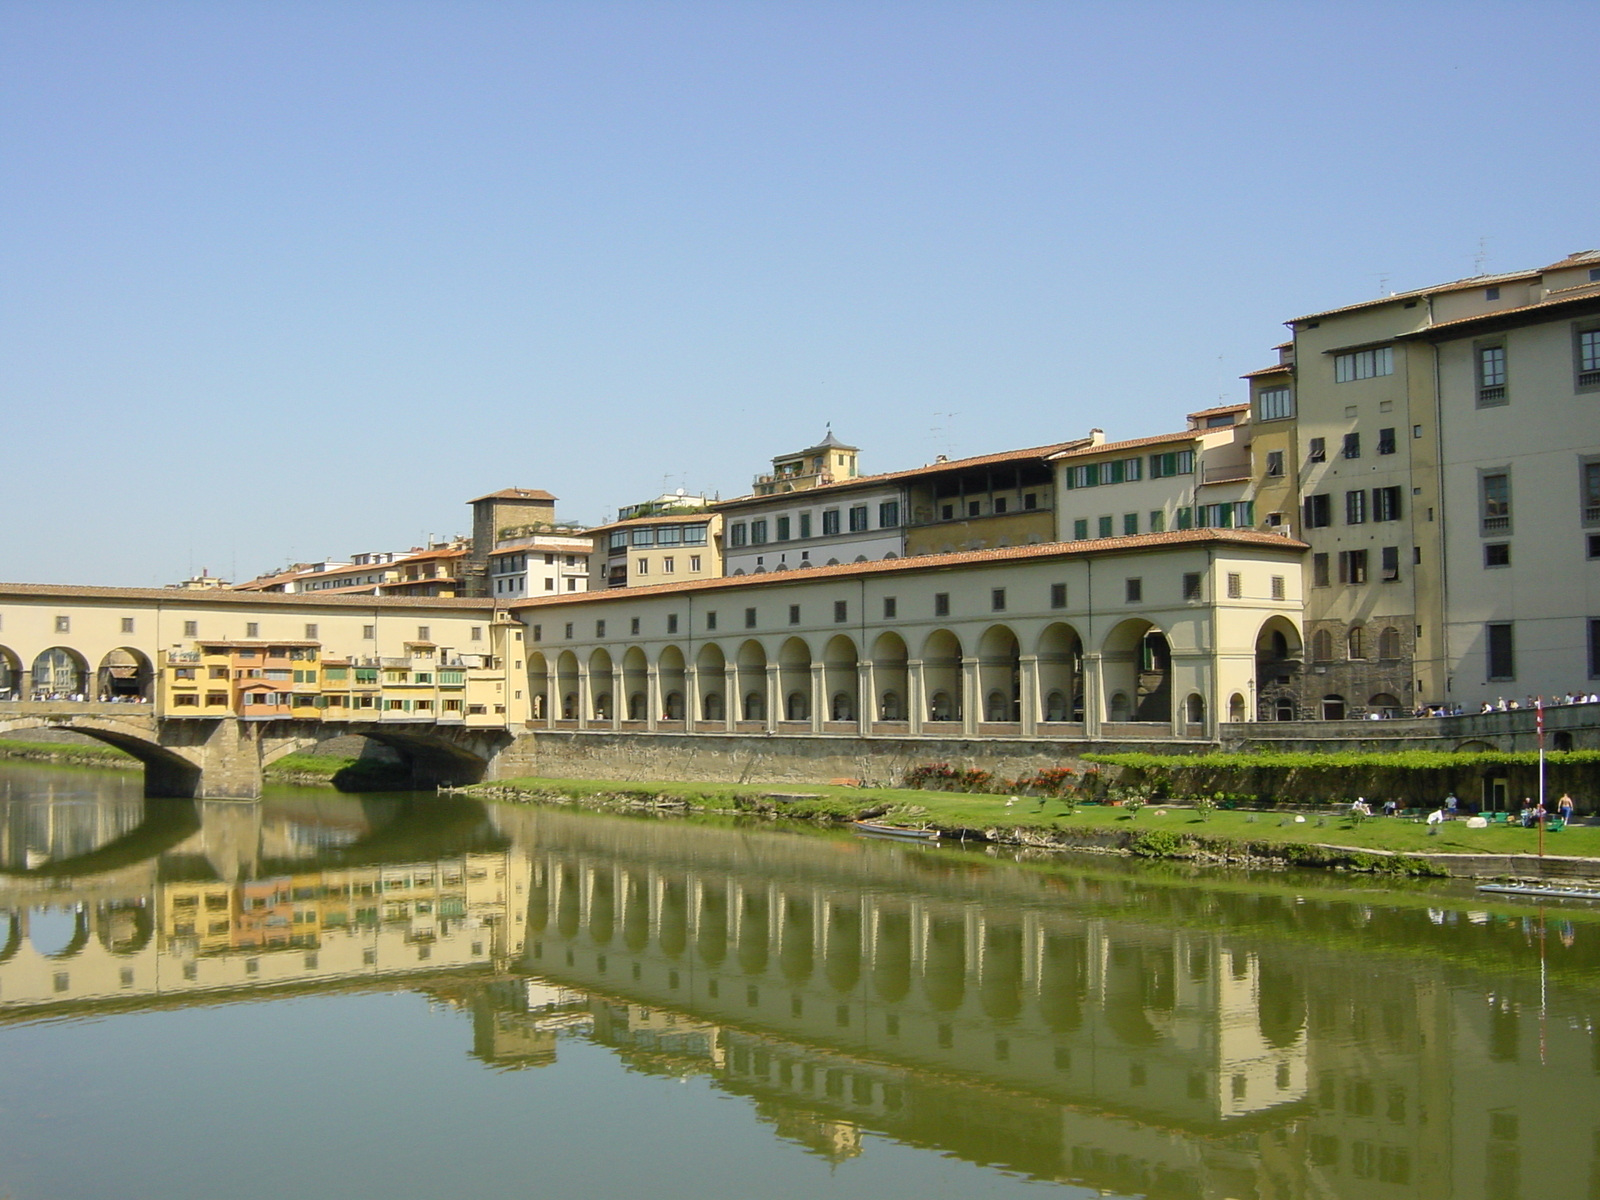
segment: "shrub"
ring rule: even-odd
[[[1128,843],[1130,852],[1139,857],[1161,859],[1185,856],[1192,851],[1192,845],[1189,840],[1179,834],[1167,829],[1151,829],[1142,832]]]

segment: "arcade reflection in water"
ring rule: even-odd
[[[378,987],[416,989],[472,1015],[474,1055],[499,1070],[554,1063],[562,1037],[608,1045],[631,1070],[703,1077],[748,1102],[775,1133],[836,1161],[861,1153],[872,1134],[1036,1177],[1160,1197],[1582,1197],[1600,1194],[1600,1052],[1591,1014],[1600,991],[1600,925],[1590,913],[1539,920],[1536,910],[1486,909],[1461,890],[1394,896],[1346,891],[1335,880],[1185,880],[1099,861],[1021,865],[915,847],[424,799],[273,799],[259,805],[161,805],[119,797],[98,825],[66,812],[82,798],[38,795],[0,803],[8,938],[0,962],[0,1020],[201,1002],[248,988],[287,993]]]

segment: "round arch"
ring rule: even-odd
[[[698,689],[698,706],[697,719],[708,722],[719,722],[725,720],[727,712],[726,677],[726,657],[719,643],[707,642],[696,655],[696,670]]]
[[[1337,694],[1328,694],[1321,699],[1321,716],[1323,720],[1344,720],[1347,714],[1346,702],[1344,696]]]
[[[858,719],[859,707],[858,652],[854,639],[840,633],[829,640],[824,650],[824,688],[827,699],[829,720],[837,722],[852,722]]]
[[[880,634],[874,641],[871,651],[877,718],[884,721],[905,721],[908,710],[908,652],[904,639],[897,633],[890,631]]]
[[[1173,712],[1170,645],[1164,632],[1150,621],[1140,618],[1131,618],[1121,622],[1109,632],[1102,646],[1102,666],[1107,720],[1161,723],[1170,723]]]
[[[561,652],[557,660],[557,691],[558,705],[557,714],[563,721],[576,721],[579,716],[579,663],[575,653],[569,650]]]
[[[1292,717],[1296,695],[1296,681],[1303,667],[1305,647],[1301,631],[1292,620],[1280,614],[1269,617],[1259,628],[1255,639],[1256,719],[1285,719],[1278,715],[1287,707]],[[1331,655],[1331,638],[1326,651]],[[1252,719],[1248,715],[1237,720]]]
[[[590,698],[590,717],[595,720],[610,721],[615,713],[613,699],[613,658],[607,649],[600,647],[591,652],[587,666]]]
[[[1081,636],[1071,624],[1056,622],[1047,627],[1040,636],[1037,645],[1041,718],[1048,722],[1083,721],[1082,657],[1083,649]]]
[[[963,716],[962,646],[958,637],[946,628],[931,633],[924,642],[921,654],[928,721],[961,721]]]
[[[739,648],[736,659],[737,689],[739,700],[739,719],[748,722],[762,722],[766,721],[767,660],[764,646],[755,639],[748,639]]]
[[[527,678],[530,700],[530,712],[533,719],[542,721],[549,717],[551,679],[548,659],[542,651],[534,651],[529,656],[527,663]]]
[[[681,649],[676,645],[668,645],[662,649],[657,658],[657,674],[662,718],[669,721],[685,721],[687,712],[687,674],[685,658]]]
[[[31,666],[31,695],[34,700],[86,699],[89,674],[88,662],[76,651],[66,647],[54,646],[41,651],[35,658]]]
[[[811,651],[806,642],[797,637],[791,637],[781,645],[778,656],[779,676],[779,691],[781,698],[783,719],[792,722],[809,721],[811,714]]]
[[[1013,630],[1005,625],[994,625],[985,630],[978,642],[978,665],[979,687],[984,721],[995,723],[1017,722],[1021,720],[1020,643]]]
[[[151,698],[154,670],[150,659],[139,649],[128,647],[119,647],[108,652],[102,659],[96,671],[96,692],[102,700],[133,702],[148,702]]]
[[[20,659],[16,652],[0,644],[0,700],[20,699],[25,691],[24,677]]]
[[[648,720],[648,664],[643,649],[634,645],[625,652],[622,662],[622,695],[619,699],[619,710],[629,722],[642,722]]]

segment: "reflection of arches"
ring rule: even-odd
[[[1082,644],[1080,636],[1072,626],[1058,622],[1049,626],[1040,637],[1038,645],[1038,669],[1040,690],[1044,695],[1044,720],[1056,722],[1082,721]]]
[[[32,692],[35,699],[63,698],[86,695],[88,671],[87,661],[74,650],[63,647],[52,647],[41,652],[32,663]]]
[[[850,993],[859,981],[861,972],[861,918],[858,908],[833,903],[829,907],[828,936],[826,947],[825,974],[831,987],[841,995]]]
[[[1305,1027],[1306,1007],[1304,992],[1294,975],[1288,970],[1262,961],[1259,966],[1258,985],[1258,1026],[1264,1038],[1275,1048],[1287,1049],[1297,1044]]]
[[[658,944],[668,958],[675,959],[682,956],[687,946],[688,900],[686,884],[681,880],[667,880],[660,885],[659,926]]]
[[[1102,652],[1102,666],[1106,691],[1112,695],[1123,694],[1129,715],[1119,719],[1143,722],[1170,722],[1172,717],[1171,660],[1169,641],[1159,628],[1147,620],[1132,618],[1118,624],[1107,637]]]
[[[991,1019],[1004,1020],[1018,1016],[1022,1006],[1022,969],[1023,948],[1021,927],[990,925],[984,931],[983,972],[979,988],[979,997],[984,1011]]]
[[[927,932],[923,985],[929,1001],[935,1009],[945,1012],[958,1008],[963,1000],[965,988],[965,924],[957,918],[938,917],[931,920]]]
[[[1244,696],[1239,693],[1234,693],[1229,700],[1229,721],[1233,723],[1246,721],[1246,704]]]
[[[97,909],[98,940],[110,953],[121,956],[134,954],[145,948],[153,937],[155,924],[150,906],[142,902],[113,901],[100,904]]]
[[[765,971],[768,961],[769,935],[769,903],[766,894],[749,891],[743,897],[738,946],[738,957],[741,969],[748,975],[759,975]]]
[[[615,912],[614,877],[610,872],[594,872],[591,883],[588,924],[589,936],[594,943],[600,946],[608,946],[614,934]]]
[[[1346,712],[1346,706],[1344,696],[1336,694],[1330,694],[1323,697],[1321,702],[1322,710],[1322,720],[1341,720],[1345,718]]]
[[[150,699],[153,668],[148,657],[136,648],[120,647],[107,653],[99,665],[96,676],[98,695],[113,700]]]
[[[28,939],[36,953],[48,959],[63,960],[75,957],[87,946],[91,938],[89,911],[84,904],[60,908],[48,907],[36,909],[30,914]]]
[[[810,978],[814,966],[813,927],[811,901],[792,897],[787,898],[782,910],[783,916],[779,957],[779,969],[785,979],[793,985],[801,984]]]
[[[1045,937],[1040,967],[1039,1004],[1041,1014],[1051,1029],[1058,1033],[1067,1033],[1078,1029],[1082,1019],[1082,1003],[1085,997],[1088,972],[1088,954],[1084,937],[1050,934]]]
[[[872,970],[873,987],[880,999],[887,1003],[898,1003],[909,993],[911,976],[911,931],[909,914],[899,912],[883,912],[879,916]]]
[[[718,967],[726,957],[729,924],[727,894],[723,888],[715,885],[705,885],[702,889],[697,927],[696,945],[700,957],[709,967]]]
[[[626,948],[637,955],[648,947],[650,935],[650,919],[649,890],[646,880],[636,875],[631,875],[625,888],[623,930],[623,941]]]
[[[924,644],[922,652],[924,682],[929,705],[928,719],[935,721],[953,721],[962,719],[961,643],[957,637],[948,630],[940,629],[929,635]]]

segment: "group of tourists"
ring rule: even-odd
[[[1559,694],[1548,699],[1537,698],[1530,696],[1521,702],[1514,698],[1508,702],[1502,695],[1492,702],[1487,700],[1482,702],[1480,713],[1502,712],[1536,708],[1542,702],[1544,707],[1559,707],[1572,705],[1600,703],[1600,693],[1574,691],[1564,695]]]
[[[1570,794],[1563,793],[1551,811],[1541,800],[1525,797],[1517,820],[1524,828],[1533,828],[1550,819],[1557,818],[1565,825],[1570,824],[1575,816],[1575,803]],[[1456,819],[1460,810],[1460,801],[1453,792],[1426,816],[1428,825],[1436,825],[1448,820]],[[1369,817],[1374,815],[1371,805],[1364,797],[1358,797],[1350,806],[1351,816]],[[1390,799],[1383,802],[1380,811],[1384,817],[1396,817],[1402,812],[1400,800]]]

